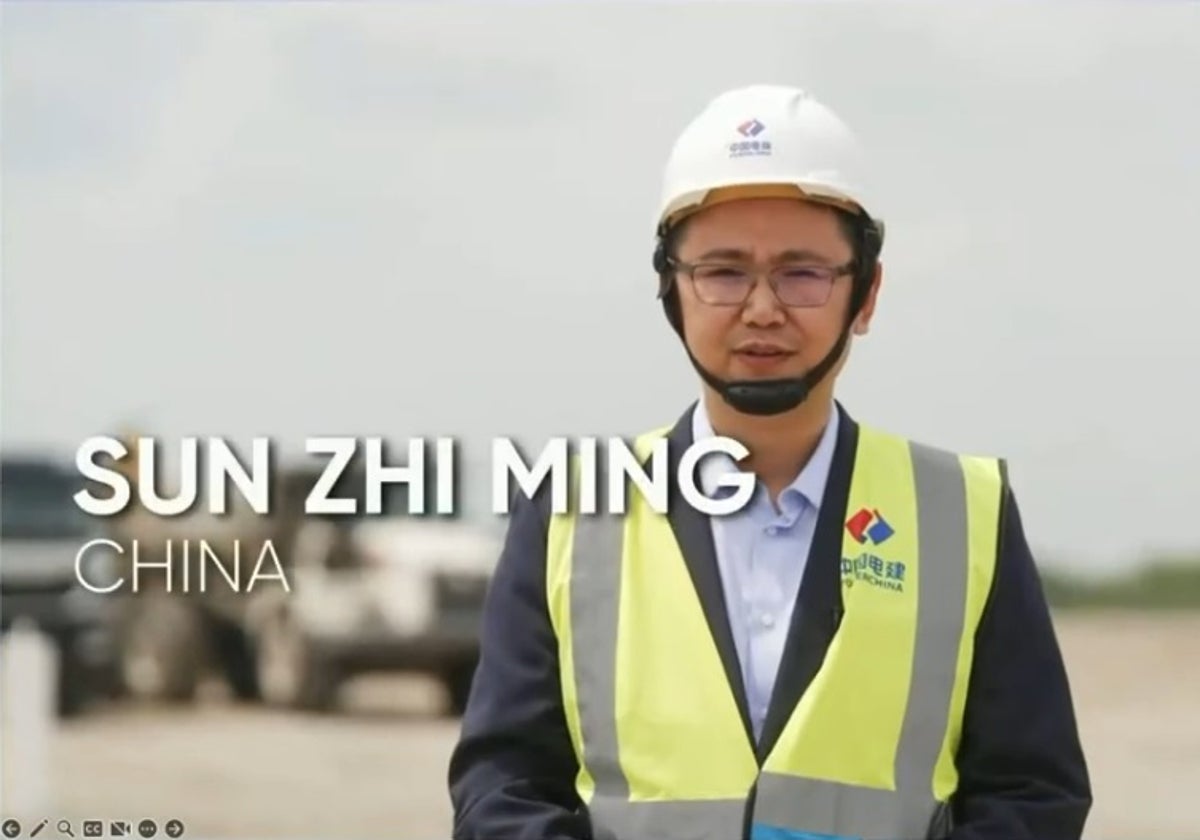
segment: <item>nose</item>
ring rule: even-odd
[[[749,296],[743,307],[743,323],[762,326],[785,321],[784,307],[780,302],[767,277],[759,274]]]

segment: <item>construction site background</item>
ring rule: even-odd
[[[531,453],[553,436],[632,434],[673,421],[697,396],[698,383],[655,297],[650,222],[671,138],[716,91],[763,80],[809,87],[863,135],[888,233],[881,293],[869,335],[857,337],[838,390],[853,417],[948,449],[1006,457],[1025,526],[1054,612],[1096,794],[1086,840],[1200,839],[1200,546],[1195,535],[1200,286],[1195,280],[1200,3],[1091,4],[707,3],[585,4],[3,3],[3,229],[0,370],[0,594],[0,819],[20,820],[20,838],[79,838],[152,818],[157,840],[179,819],[187,840],[431,840],[450,836],[446,774],[477,649],[479,613],[507,519],[491,513],[490,440],[512,435]],[[273,515],[85,517],[74,503],[77,447],[92,435],[157,439],[172,454],[183,437],[223,435],[242,451],[258,435],[277,443]],[[385,494],[385,515],[300,515],[297,506],[316,481],[303,441],[319,434],[387,438],[396,464],[409,436],[461,440],[460,517],[413,519],[405,492]],[[210,563],[211,594],[158,598],[164,569],[146,578],[146,596],[94,595],[78,586],[74,553],[100,533],[127,550],[90,554],[88,574],[119,574],[138,539],[143,561],[164,562],[167,539],[206,539],[227,568],[237,539],[245,584],[269,539],[295,588],[284,594],[270,578],[231,596]],[[361,463],[334,494],[364,500]]]

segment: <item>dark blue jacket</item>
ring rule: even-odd
[[[998,564],[977,639],[958,762],[961,783],[953,804],[952,840],[1079,840],[1092,802],[1089,775],[1081,747],[1067,677],[1041,585],[1006,474]],[[592,840],[589,824],[574,788],[577,766],[563,713],[556,644],[545,597],[545,554],[549,501],[546,484],[532,500],[517,494],[509,529],[488,595],[481,635],[481,657],[448,771],[456,840]],[[761,758],[770,751],[790,713],[820,665],[839,619],[841,535],[857,438],[857,425],[839,404],[842,421],[821,514],[780,671],[758,751]],[[732,635],[726,617],[711,533],[705,515],[685,504],[672,504],[669,514],[749,732],[750,728]],[[669,433],[672,462],[691,441],[690,408]]]

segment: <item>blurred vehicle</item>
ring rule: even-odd
[[[478,655],[479,621],[492,567],[500,550],[492,535],[465,524],[423,521],[396,514],[338,522],[317,520],[305,523],[296,535],[290,594],[272,587],[251,604],[246,618],[256,644],[259,687],[266,703],[317,710],[332,705],[339,684],[348,677],[371,671],[423,672],[436,676],[445,685],[451,713],[460,714],[465,706]]]
[[[251,588],[231,589],[210,571],[208,592],[169,591],[161,583],[164,572],[142,570],[137,593],[123,598],[121,659],[124,688],[137,699],[182,702],[192,699],[206,673],[218,671],[238,697],[294,709],[329,710],[335,707],[340,687],[348,678],[371,671],[418,672],[436,676],[446,688],[449,713],[459,714],[464,708],[478,655],[478,635],[484,597],[501,546],[494,530],[457,520],[407,515],[407,489],[398,484],[384,487],[382,515],[363,514],[365,478],[361,467],[346,470],[329,496],[357,500],[359,513],[305,515],[303,507],[323,468],[288,468],[277,473],[269,517],[240,511],[218,518],[198,514],[169,520],[136,511],[120,523],[114,539],[123,545],[137,539],[141,564],[165,562],[162,548],[169,540],[202,540],[229,566],[236,553],[246,579],[268,540],[287,577],[288,589],[277,580],[259,579]],[[176,591],[182,574],[172,565]],[[183,553],[176,550],[172,562],[177,565]],[[193,565],[199,549],[191,547]],[[270,561],[263,571],[276,571]]]
[[[0,460],[0,632],[7,634],[19,620],[27,619],[53,640],[58,651],[57,712],[66,717],[82,711],[92,700],[111,696],[117,687],[116,656],[117,611],[112,596],[91,591],[83,585],[75,567],[77,554],[88,541],[102,535],[96,524],[74,503],[73,496],[84,485],[75,472],[49,458],[6,454]],[[112,580],[113,554],[103,551],[86,553],[81,569],[86,579],[99,587]]]

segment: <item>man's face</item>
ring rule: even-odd
[[[719,264],[758,272],[758,282],[741,305],[714,305],[701,299],[706,287],[694,285],[683,270],[677,276],[684,330],[689,347],[702,366],[724,379],[751,379],[801,376],[818,364],[833,347],[845,323],[853,282],[849,272],[836,276],[823,304],[800,307],[783,305],[767,281],[766,271],[772,266],[792,266],[792,276],[806,275],[805,269],[815,266],[834,268],[846,265],[853,258],[853,249],[842,230],[835,212],[827,206],[783,198],[753,198],[725,202],[702,210],[689,219],[674,256],[682,263]],[[872,314],[879,275],[863,310],[855,323],[857,334],[865,332]],[[822,390],[829,390],[840,365],[822,381]],[[716,278],[738,276],[718,266]]]

